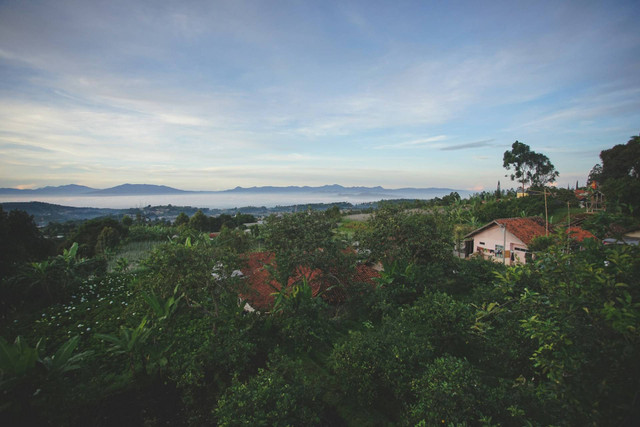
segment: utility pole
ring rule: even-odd
[[[567,219],[568,217],[567,234],[567,252],[569,251],[570,245],[569,246],[570,240],[570,235],[571,231],[570,229],[571,225],[570,212],[570,203],[568,200],[567,204],[568,212]]]
[[[544,190],[545,210],[545,221],[546,237],[548,237],[549,231],[548,215],[547,198],[547,191],[545,186]]]
[[[506,265],[506,226],[502,224],[500,224],[500,225],[503,230],[503,248],[502,252],[503,260],[503,264]]]

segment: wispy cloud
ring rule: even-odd
[[[15,150],[20,150],[47,153],[53,152],[52,150],[34,145],[27,144],[5,143],[1,141],[4,139],[1,135],[0,138],[0,152],[5,152]]]
[[[382,145],[374,147],[374,149],[388,149],[407,148],[427,146],[433,145],[433,143],[448,139],[446,135],[439,135],[435,136],[426,138],[412,140],[393,144]]]
[[[464,150],[474,148],[478,148],[491,146],[491,144],[495,139],[488,139],[474,142],[441,147],[440,150],[445,151],[449,151]]]
[[[262,159],[270,161],[274,161],[295,162],[313,160],[314,158],[313,156],[296,153],[291,153],[289,154],[268,154],[262,157]]]

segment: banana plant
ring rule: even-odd
[[[78,345],[80,337],[76,335],[60,346],[60,347],[53,355],[44,357],[40,361],[49,373],[60,375],[81,368],[80,362],[93,353],[92,351],[87,351],[77,354],[73,354]]]
[[[111,343],[112,345],[109,351],[114,354],[127,354],[129,358],[130,367],[132,374],[135,373],[135,359],[137,354],[150,335],[151,329],[146,327],[148,319],[144,317],[139,325],[135,328],[121,327],[119,335],[105,334],[95,334],[96,339],[97,338]]]
[[[180,301],[184,296],[183,294],[176,298],[179,286],[179,284],[174,287],[173,295],[165,301],[154,293],[141,292],[144,298],[153,311],[158,320],[162,321],[169,318],[177,309]]]
[[[288,288],[282,288],[272,294],[275,298],[272,310],[273,313],[282,313],[286,305],[297,307],[301,301],[309,300],[313,298],[313,290],[306,276],[303,276],[302,278],[294,283]],[[332,286],[318,293],[315,297],[319,297],[323,293],[334,288]]]
[[[65,260],[67,264],[71,264],[75,259],[77,254],[78,248],[79,247],[77,242],[74,242],[72,246],[68,249],[64,249],[63,252],[62,256],[64,260]]]
[[[41,358],[40,355],[43,351],[40,340],[35,347],[31,347],[26,341],[19,336],[12,345],[0,336],[0,394],[11,397],[6,403],[0,403],[0,413],[19,402],[25,402],[37,393],[44,381],[61,376],[67,372],[81,368],[80,362],[93,352],[89,351],[73,354],[78,344],[79,336],[75,336],[66,342],[52,355]],[[44,370],[37,368],[43,366]]]
[[[34,347],[30,347],[28,343],[19,336],[15,339],[14,344],[9,344],[4,338],[0,337],[0,384],[4,384],[12,378],[21,377],[26,375],[35,369],[36,363],[38,360],[38,351],[39,343]]]

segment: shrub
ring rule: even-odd
[[[256,375],[246,382],[241,382],[235,379],[229,389],[218,401],[218,405],[214,412],[220,426],[226,426],[245,425],[264,426],[318,425],[322,419],[323,405],[321,398],[321,389],[313,378],[305,372],[301,362],[288,359],[284,359],[272,364],[266,369],[260,369]]]
[[[428,367],[424,375],[412,383],[412,389],[417,397],[416,403],[411,404],[407,415],[408,423],[413,424],[422,422],[426,425],[457,425],[477,422],[482,416],[483,409],[481,380],[476,370],[465,360],[450,356],[445,356],[435,360]]]

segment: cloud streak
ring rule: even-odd
[[[394,144],[382,145],[374,147],[374,149],[386,149],[409,148],[413,148],[433,145],[433,143],[448,139],[446,135],[439,135],[436,136],[397,143]]]
[[[451,151],[464,150],[468,149],[486,147],[490,146],[494,139],[489,139],[468,143],[460,144],[449,146],[441,147],[440,150],[445,151]]]

